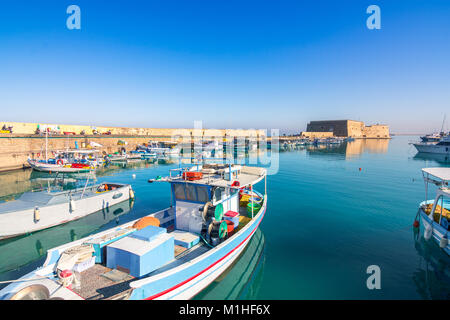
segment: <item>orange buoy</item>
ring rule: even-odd
[[[363,168],[359,168],[359,171],[363,170],[361,169]]]
[[[159,227],[160,225],[160,220],[154,217],[144,217],[135,222],[132,227],[137,229],[140,230],[148,226],[154,226]]]

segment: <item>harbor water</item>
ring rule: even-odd
[[[450,165],[450,160],[442,156],[420,155],[409,142],[419,140],[413,136],[396,136],[389,140],[358,140],[328,147],[302,147],[279,151],[279,171],[267,177],[268,207],[263,222],[236,263],[194,299],[450,299],[450,259],[435,242],[423,240],[422,231],[416,232],[412,226],[420,202],[424,200],[425,189],[420,168]],[[130,183],[136,195],[136,199],[76,221],[22,237],[0,241],[0,281],[18,278],[41,264],[48,249],[115,226],[167,207],[171,201],[168,183],[148,184],[147,179],[167,175],[170,168],[178,167],[178,162],[173,160],[110,166],[97,172],[97,182],[111,182]],[[48,185],[50,181],[27,170],[0,174],[0,200],[9,200],[23,192]],[[381,289],[369,290],[367,286],[367,268],[373,265],[379,266],[381,273]],[[73,181],[63,184],[69,189]],[[256,188],[264,191],[264,183]],[[431,189],[429,198],[435,197]]]

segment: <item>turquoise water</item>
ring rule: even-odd
[[[268,177],[268,209],[260,228],[239,261],[226,273],[195,298],[200,299],[450,299],[450,259],[435,242],[427,242],[415,233],[412,226],[420,201],[424,200],[424,186],[420,168],[434,166],[450,166],[449,160],[441,157],[416,155],[415,149],[407,143],[419,137],[396,136],[390,141],[375,140],[357,141],[339,147],[322,149],[306,148],[279,153],[279,172]],[[148,184],[147,179],[168,174],[167,170],[179,164],[144,164],[103,172],[98,175],[98,181],[109,181],[131,183],[137,195],[131,209],[124,208],[115,216],[97,220],[94,224],[81,221],[45,231],[0,244],[0,280],[13,278],[39,264],[48,248],[82,236],[132,220],[168,206],[170,201],[169,186],[163,183]],[[381,290],[368,290],[366,268],[371,265],[378,265],[381,270]],[[15,185],[22,191],[30,187],[26,177],[20,177]],[[5,183],[20,173],[0,174],[0,184]]]

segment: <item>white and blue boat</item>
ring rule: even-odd
[[[111,299],[147,300],[162,299],[190,299],[207,287],[236,261],[255,233],[266,212],[267,204],[267,172],[265,168],[225,164],[204,164],[170,170],[169,177],[153,179],[148,182],[164,181],[170,183],[172,204],[169,208],[130,222],[67,244],[48,250],[46,260],[41,267],[16,280],[0,291],[0,299],[68,299],[72,300]],[[257,194],[262,198],[259,205],[252,202],[255,197],[250,197],[251,203],[243,204],[241,198],[245,190],[254,190],[253,186],[264,180],[264,195]],[[240,214],[238,227],[224,219],[230,211]]]
[[[449,186],[450,176],[450,168],[440,167],[436,168],[426,168],[422,169],[424,179],[426,188],[426,199],[428,198],[428,184],[431,183],[438,186],[435,199],[422,201],[418,213],[422,224],[424,228],[424,239],[427,240],[433,238],[446,253],[450,256],[450,247],[448,239],[450,226],[450,190]],[[414,223],[417,228],[420,225],[417,219]]]

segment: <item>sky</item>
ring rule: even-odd
[[[287,133],[303,131],[310,120],[347,119],[363,121],[367,124],[388,124],[394,133],[425,133],[439,131],[445,114],[450,117],[450,0],[330,1],[317,0],[301,1],[194,0],[176,1],[124,1],[72,0],[42,1],[0,0],[0,121],[13,121],[134,127],[193,128],[195,121],[202,121],[204,128],[235,128],[278,129]],[[66,25],[68,6],[73,4],[80,7],[81,29],[69,30]],[[372,3],[380,7],[381,29],[368,30],[366,22],[370,15],[365,11]],[[450,130],[450,118],[444,126]]]

